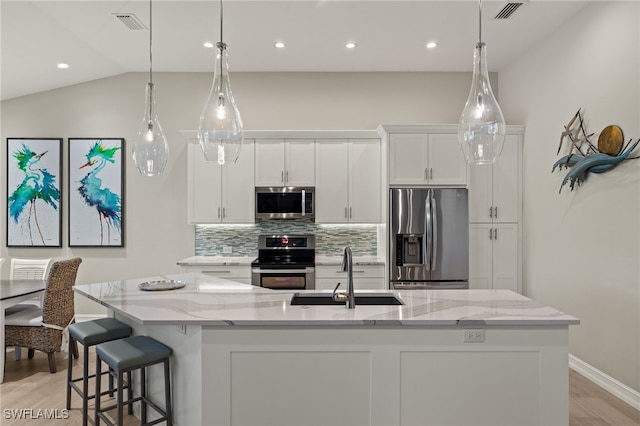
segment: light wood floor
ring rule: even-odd
[[[72,408],[68,413],[68,418],[55,420],[19,419],[7,418],[7,409],[32,409],[34,418],[39,410],[58,410],[59,417],[63,417],[66,400],[66,390],[65,386],[67,358],[65,353],[57,353],[57,365],[58,371],[55,375],[49,373],[46,355],[37,351],[33,360],[24,359],[15,362],[12,348],[8,349],[4,383],[0,385],[0,424],[7,426],[17,425],[21,426],[30,425],[58,424],[63,425],[81,425],[81,401],[76,392],[72,393]],[[640,412],[612,395],[577,373],[571,371],[569,379],[570,383],[570,426],[640,426]],[[138,425],[139,421],[134,416],[125,416],[125,426]],[[74,372],[80,372],[83,346],[79,345],[81,358],[74,360]],[[90,414],[89,424],[93,426],[93,415]],[[89,413],[94,405],[90,403]],[[89,359],[94,359],[93,353]]]

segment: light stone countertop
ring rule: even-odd
[[[508,290],[428,290],[394,291],[406,304],[401,306],[371,306],[357,305],[355,309],[346,309],[342,306],[290,306],[290,300],[294,291],[275,291],[201,274],[189,273],[73,286],[74,291],[100,304],[141,324],[156,325],[184,324],[218,326],[395,326],[562,326],[579,324],[579,319]],[[166,291],[141,291],[137,285],[143,282],[168,279],[185,281],[187,285],[181,289]]]
[[[221,266],[244,265],[250,265],[252,261],[256,259],[256,257],[240,256],[193,256],[184,259],[177,262],[178,265],[183,266]]]
[[[250,265],[252,261],[257,257],[237,256],[193,256],[179,261],[176,263],[181,266],[220,266],[243,265]],[[353,265],[385,265],[384,259],[374,256],[353,256]],[[342,256],[336,256],[316,255],[315,260],[316,266],[326,266],[341,265],[342,260]]]

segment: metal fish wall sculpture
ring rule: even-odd
[[[580,109],[564,128],[561,134],[558,150],[558,155],[566,138],[570,140],[570,152],[555,162],[552,168],[552,173],[557,167],[560,171],[564,167],[569,170],[561,184],[559,193],[568,182],[572,191],[576,183],[580,186],[586,179],[589,173],[603,173],[611,170],[624,160],[640,158],[640,157],[628,157],[640,143],[640,139],[633,143],[632,139],[623,147],[624,138],[621,128],[615,125],[607,126],[599,135],[597,147],[592,144],[590,140],[594,133],[589,134],[585,131],[583,118]]]

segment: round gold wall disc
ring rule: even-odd
[[[614,156],[618,155],[622,147],[623,143],[623,134],[622,130],[619,126],[615,125],[610,125],[605,127],[601,133],[598,140],[598,148],[599,152]]]

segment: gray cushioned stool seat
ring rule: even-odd
[[[171,349],[159,342],[147,336],[135,336],[127,338],[103,343],[96,347],[96,351],[101,360],[111,367],[115,371],[134,368],[145,365],[157,363],[171,355]]]
[[[77,342],[81,343],[84,347],[82,377],[77,378],[73,378],[73,365],[71,355],[68,358],[66,408],[71,410],[71,389],[75,390],[82,399],[82,426],[88,426],[88,401],[96,396],[90,394],[88,388],[88,380],[96,375],[89,373],[89,347],[105,342],[123,338],[130,336],[132,331],[131,327],[113,318],[103,318],[95,320],[87,321],[72,324],[68,326],[69,336],[69,355],[72,350],[76,350]],[[112,396],[113,382],[113,378],[109,375],[109,389],[108,393]],[[77,385],[78,381],[82,381],[82,389]]]
[[[163,344],[147,336],[139,335],[97,344],[96,349],[96,394],[101,388],[101,366],[103,362],[107,364],[110,370],[109,375],[117,377],[116,398],[116,405],[102,407],[100,398],[96,398],[94,426],[99,426],[101,421],[111,425],[124,425],[123,411],[124,404],[128,406],[131,415],[133,403],[140,401],[141,405],[140,416],[142,426],[147,424],[147,407],[151,407],[162,417],[149,423],[154,424],[165,421],[167,426],[172,426],[171,394],[170,387],[170,363],[171,349]],[[165,406],[163,410],[147,396],[146,371],[148,367],[159,363],[163,364]],[[126,382],[130,382],[130,376],[133,370],[138,370],[140,374],[140,396],[134,398],[130,387],[128,387],[128,398],[124,399],[123,392],[124,374],[130,375]],[[106,413],[116,407],[116,422],[112,423],[111,419],[107,417]]]
[[[76,340],[85,346],[95,345],[107,341],[128,337],[131,333],[132,329],[127,325],[119,321],[112,318],[102,318],[92,321],[88,321],[71,324],[68,328],[71,336]]]

